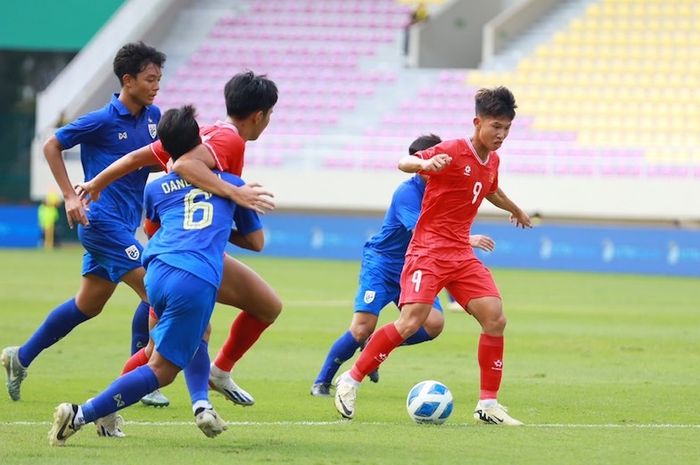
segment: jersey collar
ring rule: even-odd
[[[486,165],[489,161],[491,152],[488,153],[486,160],[482,161],[478,155],[477,152],[469,138],[464,139],[474,158],[482,165]]]
[[[111,100],[110,104],[115,107],[117,111],[120,116],[130,116],[136,119],[141,117],[146,114],[150,106],[145,106],[140,115],[134,117],[130,112],[126,106],[119,99],[119,93],[114,93]]]

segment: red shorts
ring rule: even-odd
[[[451,261],[438,259],[426,256],[407,255],[401,276],[401,292],[399,306],[409,303],[422,303],[431,304],[442,289],[446,288],[456,301],[465,308],[471,299],[490,296],[501,298],[500,294],[489,269],[475,256],[463,260]]]

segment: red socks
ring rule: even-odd
[[[492,336],[482,333],[479,340],[478,349],[478,360],[480,368],[480,399],[497,399],[498,390],[499,390],[502,377],[503,362],[504,340],[504,336]]]
[[[231,326],[229,336],[220,350],[214,362],[215,366],[224,371],[230,372],[234,365],[259,338],[263,331],[269,327],[271,323],[265,323],[259,320],[245,312],[241,312]]]
[[[400,335],[393,322],[392,322],[375,331],[358,359],[353,366],[350,372],[350,376],[356,381],[361,382],[365,376],[375,370],[388,356],[390,352],[401,344],[404,340]]]
[[[131,357],[125,364],[121,373],[122,375],[132,371],[137,368],[146,364],[149,359],[146,355],[145,348],[141,348],[140,350],[134,353]]]

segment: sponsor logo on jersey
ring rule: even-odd
[[[125,140],[129,137],[128,136],[127,132],[119,132],[118,135],[118,140]]]
[[[113,396],[113,400],[115,401],[117,407],[123,407],[125,406],[125,402],[123,401],[122,396],[121,394],[117,394]]]
[[[471,167],[472,166],[468,165],[465,167],[464,174],[466,176],[470,176],[471,174]]]
[[[140,256],[140,252],[137,246],[136,245],[132,245],[125,249],[125,251],[128,257],[132,260],[139,260]]]
[[[365,292],[364,297],[364,303],[368,304],[374,301],[376,293],[377,292],[369,290]]]

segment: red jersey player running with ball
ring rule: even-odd
[[[437,294],[445,287],[459,304],[480,323],[482,330],[478,346],[478,360],[480,368],[480,398],[473,417],[482,423],[517,426],[523,423],[511,417],[497,399],[503,367],[504,332],[506,321],[499,292],[489,271],[475,255],[469,243],[470,226],[484,197],[498,207],[511,213],[511,221],[518,227],[531,227],[530,217],[507,197],[498,186],[499,157],[496,152],[507,136],[515,115],[516,104],[512,93],[505,87],[479,90],[475,97],[476,115],[473,121],[475,129],[471,139],[449,140],[400,160],[398,169],[411,173],[419,172],[429,177],[415,233],[407,251],[405,264],[401,275],[400,318],[380,328],[371,339],[352,369],[339,377],[335,397],[335,406],[342,416],[349,419],[354,417],[357,391],[363,378],[376,369],[388,356],[390,352],[418,330],[424,324]]]

